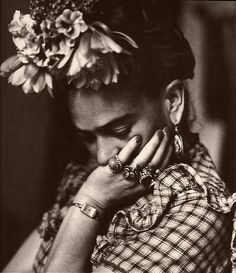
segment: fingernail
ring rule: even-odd
[[[164,135],[165,135],[169,136],[170,132],[169,128],[168,127],[164,127],[163,131]]]
[[[141,136],[135,136],[134,139],[138,145],[141,141],[142,139],[142,137]]]
[[[161,138],[163,137],[163,133],[162,130],[157,130],[156,133],[160,139]]]

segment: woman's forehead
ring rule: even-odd
[[[83,129],[89,127],[89,123],[93,127],[98,127],[102,126],[112,120],[122,116],[132,114],[139,113],[142,106],[144,102],[144,96],[131,96],[128,94],[123,93],[121,95],[116,92],[108,92],[111,90],[106,90],[106,92],[92,91],[85,90],[83,91],[77,91],[70,95],[70,110],[72,114],[72,118],[74,122],[79,128]]]
[[[103,109],[105,110],[119,108],[124,108],[131,105],[141,103],[143,99],[143,95],[138,92],[134,92],[129,90],[130,89],[124,90],[122,89],[117,86],[117,87],[102,89],[96,91],[89,89],[71,90],[69,94],[69,100],[70,106],[73,110],[84,111],[87,107],[91,107],[90,110],[98,111]]]

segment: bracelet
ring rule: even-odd
[[[79,208],[81,212],[90,218],[97,220],[101,219],[99,218],[99,214],[98,210],[94,207],[90,205],[87,203],[79,204],[81,203],[75,203],[73,202],[69,205]]]

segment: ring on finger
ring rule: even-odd
[[[153,179],[156,180],[160,174],[161,173],[160,169],[156,169],[153,174]]]
[[[147,166],[142,169],[139,173],[139,182],[142,184],[150,183],[153,180],[154,176],[153,168],[151,164],[148,164]]]
[[[110,169],[113,173],[118,173],[122,171],[123,169],[123,164],[119,158],[118,155],[115,155],[111,157],[108,162],[108,165]]]
[[[152,163],[150,163],[152,162],[148,163],[148,165],[143,168],[151,173],[154,174],[155,170],[154,172],[154,167]]]
[[[126,165],[123,170],[122,174],[124,179],[134,181],[138,181],[139,177],[139,172],[137,170],[137,166],[133,167],[129,166],[131,165]]]

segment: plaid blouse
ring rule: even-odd
[[[96,244],[91,257],[91,262],[94,268],[101,266],[108,268],[113,272],[146,273],[191,273],[214,273],[229,272],[231,267],[230,256],[231,222],[228,222],[230,209],[236,200],[236,196],[229,196],[226,191],[225,185],[217,173],[214,165],[205,147],[198,142],[188,152],[189,164],[174,164],[165,169],[157,178],[149,194],[138,199],[136,203],[117,212],[113,217],[105,233],[97,236]],[[43,271],[49,252],[61,223],[68,209],[68,205],[93,168],[88,168],[74,164],[69,164],[60,185],[56,202],[52,209],[44,214],[42,222],[38,229],[43,240],[34,263],[34,272],[39,273]]]

